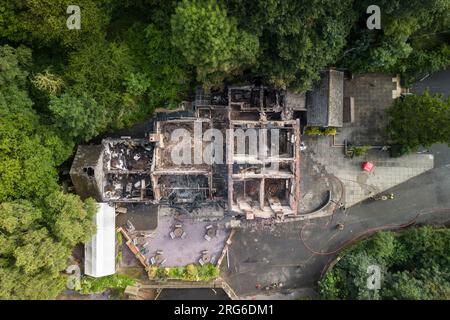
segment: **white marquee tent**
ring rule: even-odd
[[[106,203],[100,203],[94,219],[97,228],[97,232],[89,242],[85,244],[85,274],[94,277],[101,277],[111,275],[115,273],[115,209]]]

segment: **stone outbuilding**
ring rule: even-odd
[[[307,116],[307,126],[330,127],[342,127],[343,125],[344,84],[344,72],[331,69],[321,74],[321,78],[314,86],[312,90],[308,92],[306,96]]]

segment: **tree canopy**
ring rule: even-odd
[[[404,231],[398,234],[391,232],[378,232],[370,238],[355,245],[346,250],[340,255],[340,259],[335,266],[326,273],[319,282],[319,290],[321,298],[326,299],[441,299],[448,300],[450,296],[450,246],[450,229],[426,226]],[[367,280],[370,275],[367,271],[368,265],[377,265],[381,272],[380,290],[372,290],[367,287]]]
[[[389,126],[388,128],[390,136],[394,143],[404,146],[408,149],[415,149],[421,146],[428,147],[435,143],[446,143],[450,144],[450,98],[445,99],[440,95],[430,95],[427,91],[420,95],[407,95],[406,97],[397,99],[388,111],[389,119]]]
[[[286,86],[298,91],[303,91],[310,88],[312,81],[317,80],[319,76],[319,72],[328,66],[333,65],[346,44],[346,38],[355,19],[355,13],[352,9],[353,1],[322,1],[318,0],[310,1],[283,0],[245,1],[228,1],[230,14],[237,17],[242,29],[259,36],[260,46],[259,63],[252,71],[278,87]]]
[[[240,70],[245,66],[249,66],[256,63],[256,57],[259,45],[257,36],[237,29],[237,19],[228,17],[226,8],[222,7],[214,0],[183,0],[177,7],[171,21],[172,31],[172,42],[182,53],[188,63],[196,67],[197,73],[197,80],[207,85],[220,85],[220,83],[227,74],[232,74]]]
[[[114,0],[102,0],[98,1],[82,0],[76,2],[82,12],[82,28],[73,32],[68,32],[66,22],[69,15],[66,12],[68,6],[75,4],[71,0],[30,0],[26,1],[6,0],[0,7],[2,13],[0,21],[0,37],[5,37],[13,41],[35,46],[39,47],[48,46],[77,47],[87,41],[95,40],[104,36],[111,16],[110,14],[114,4]]]
[[[81,95],[77,97],[70,96],[69,94],[64,94],[60,96],[54,96],[52,97],[48,106],[54,116],[55,125],[61,133],[66,133],[71,138],[78,140],[85,141],[89,140],[98,134],[103,129],[104,123],[105,111],[94,99]]]
[[[390,0],[383,0],[373,1],[366,0],[355,2],[357,11],[363,13],[368,6],[374,4],[379,6],[381,10],[381,30],[374,30],[358,27],[365,24],[366,15],[359,15],[360,19],[359,23],[353,27],[344,59],[343,64],[355,71],[366,72],[387,72],[403,74],[405,82],[409,83],[426,72],[433,72],[446,67],[450,64],[450,55],[448,55],[448,46],[450,18],[450,3],[445,0],[416,1]]]
[[[60,272],[65,269],[65,264],[75,244],[88,240],[93,233],[93,218],[96,208],[91,199],[83,203],[78,196],[63,194],[59,189],[56,166],[66,159],[72,151],[71,142],[60,137],[63,133],[53,123],[46,123],[33,107],[33,103],[28,94],[29,79],[27,69],[31,64],[31,50],[21,47],[14,49],[9,46],[0,46],[0,240],[0,299],[42,299],[54,298],[61,290],[65,282]]]
[[[66,263],[74,244],[87,239],[93,234],[92,216],[95,211],[92,201],[83,206],[80,200],[74,196],[66,195],[60,193],[53,196],[51,200],[69,198],[65,200],[65,205],[53,204],[54,221],[45,218],[45,213],[40,209],[27,200],[18,200],[10,202],[4,202],[0,204],[0,299],[52,299],[63,289],[66,281],[60,272],[66,268]],[[73,209],[67,200],[71,201],[78,210],[77,214],[73,217]],[[83,225],[78,225],[82,221]]]
[[[0,185],[0,201],[4,201],[23,198],[28,198],[42,199],[50,192],[58,189],[55,167],[72,152],[52,129],[41,123],[39,115],[33,108],[33,101],[29,98],[26,86],[28,73],[24,70],[31,62],[31,54],[30,50],[23,48],[14,49],[8,46],[2,46],[0,50],[0,84]]]

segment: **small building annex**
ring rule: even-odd
[[[330,69],[322,73],[321,79],[314,85],[313,90],[306,93],[307,124],[308,126],[329,127],[343,127],[344,84],[344,73],[340,71]]]

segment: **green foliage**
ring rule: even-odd
[[[389,121],[388,131],[391,139],[396,144],[403,146],[409,150],[413,150],[421,146],[431,146],[432,144],[440,142],[445,143],[450,143],[450,99],[445,99],[439,95],[430,95],[427,91],[421,95],[408,95],[402,99],[397,99],[388,111]]]
[[[322,299],[331,300],[336,300],[345,295],[344,295],[339,287],[340,283],[343,283],[343,281],[340,277],[342,273],[336,272],[327,272],[320,280],[318,284]]]
[[[450,229],[437,229],[430,226],[423,227],[409,230],[403,234],[401,238],[406,248],[413,248],[413,250],[408,251],[405,264],[409,269],[418,268],[428,268],[432,266],[431,262],[435,262],[437,265],[450,267]]]
[[[391,157],[400,157],[404,155],[409,154],[412,150],[407,146],[397,144],[393,144],[389,150],[389,153]]]
[[[123,256],[122,243],[123,245],[123,236],[121,232],[117,230],[116,235],[116,241],[115,246],[116,244],[116,251],[115,249],[116,255],[116,266],[120,264],[122,262]]]
[[[78,196],[71,194],[65,194],[61,192],[56,192],[47,196],[46,203],[47,203],[46,208],[47,210],[45,214],[46,222],[50,224],[52,233],[57,237],[57,239],[69,247],[73,247],[79,243],[83,243],[89,240],[95,232],[95,227],[93,222],[93,218],[97,210],[97,204],[93,199],[89,198],[85,202],[81,202]]]
[[[318,127],[307,127],[305,130],[305,134],[315,136],[313,135],[318,135],[333,136],[337,134],[337,128],[333,127],[328,127],[324,128]]]
[[[297,91],[303,91],[310,88],[312,81],[319,79],[319,72],[335,62],[346,43],[346,38],[356,17],[352,8],[353,2],[349,0],[341,1],[336,0],[328,1],[269,0],[259,1],[248,1],[232,0],[227,2],[228,10],[231,16],[237,17],[240,27],[249,33],[258,35],[260,44],[259,62],[252,70],[254,74],[279,87],[289,87]]]
[[[62,244],[54,240],[47,230],[43,225],[43,217],[40,209],[36,208],[28,201],[17,201],[0,203],[0,299],[46,299],[55,297],[63,287],[64,280],[60,273],[65,267],[70,250]]]
[[[327,136],[335,136],[337,133],[337,128],[333,127],[328,127],[323,130],[323,134]]]
[[[81,290],[80,288],[81,293],[86,294],[101,293],[108,289],[114,289],[118,290],[123,293],[127,286],[136,284],[136,280],[125,275],[119,274],[115,274],[113,275],[107,276],[99,278],[93,278],[88,276],[84,276],[81,280]]]
[[[53,161],[52,156],[49,150],[43,146],[40,137],[31,132],[23,130],[10,120],[6,118],[0,118],[0,183],[2,187],[0,190],[0,201],[5,201],[14,199],[25,198],[43,199],[48,193],[57,189],[56,178],[57,178],[56,171],[52,165]]]
[[[124,79],[123,84],[125,88],[125,92],[123,98],[123,104],[129,110],[134,112],[129,116],[131,122],[149,115],[157,107],[172,108],[177,107],[189,89],[190,77],[187,70],[186,63],[180,51],[173,47],[170,41],[166,40],[171,37],[169,30],[162,30],[154,24],[145,25],[141,23],[136,23],[127,32],[125,36],[127,44],[135,55],[134,62],[138,65],[137,70],[127,75]]]
[[[146,115],[159,103],[148,101],[145,96],[154,94],[172,99],[180,94],[171,92],[171,88],[178,88],[176,71],[195,68],[197,80],[206,86],[221,84],[222,79],[236,78],[245,80],[259,78],[280,87],[288,86],[297,91],[307,90],[319,76],[319,71],[338,63],[355,71],[380,71],[403,74],[407,83],[427,73],[441,69],[449,64],[448,46],[449,2],[444,0],[419,1],[387,0],[370,1],[334,0],[330,1],[280,0],[247,1],[235,0],[226,1],[201,0],[169,1],[129,1],[105,0],[97,1],[81,0],[76,4],[81,7],[82,21],[81,30],[68,30],[66,26],[68,0],[32,0],[26,1],[4,0],[0,6],[0,38],[8,43],[23,43],[40,49],[42,60],[53,66],[57,57],[63,65],[57,66],[65,71],[67,54],[88,55],[88,60],[82,58],[84,66],[93,66],[93,72],[99,71],[98,64],[103,66],[105,43],[120,46],[135,40],[133,34],[144,35],[147,25],[158,31],[150,35],[155,41],[143,41],[125,55],[133,61],[154,44],[149,63],[158,68],[151,72],[143,72],[144,76],[118,72],[121,86],[125,81],[130,91],[117,90],[99,82],[99,86],[109,90],[103,96],[105,103],[96,99],[103,92],[93,80],[94,88],[87,88],[83,93],[95,99],[102,107],[115,109],[111,117],[118,126],[128,125]],[[367,18],[366,9],[371,3],[382,7],[382,30],[363,29]],[[147,66],[140,62],[131,73],[139,73]],[[175,75],[170,80],[165,72],[174,68]],[[158,91],[154,86],[160,82],[148,79],[160,79],[162,90]],[[189,73],[185,79],[188,84],[192,80]],[[85,48],[98,45],[97,50]],[[118,67],[129,65],[121,62]],[[143,94],[145,89],[154,91]],[[137,25],[138,29],[127,32]],[[119,104],[128,104],[120,109]],[[117,103],[113,108],[111,101]]]
[[[69,64],[66,70],[66,76],[71,87],[66,91],[72,97],[78,97],[70,99],[72,104],[79,104],[77,109],[81,110],[88,107],[93,110],[89,112],[85,111],[82,113],[87,116],[91,112],[99,117],[97,125],[88,124],[94,134],[99,129],[104,127],[105,121],[115,127],[122,127],[127,116],[127,109],[121,105],[121,93],[123,90],[123,79],[133,71],[133,62],[131,53],[129,48],[126,44],[102,41],[98,42],[87,43],[78,50],[73,52],[69,57]],[[74,99],[84,99],[84,101],[74,103]],[[96,99],[97,103],[96,105],[90,98]],[[89,98],[84,96],[89,93]],[[66,111],[63,116],[67,115]]]
[[[418,80],[423,76],[444,69],[450,65],[450,46],[445,43],[433,49],[418,49],[413,51],[400,65],[399,69],[402,74],[405,85],[409,86],[413,81]]]
[[[47,70],[43,72],[45,73],[39,73],[33,76],[33,79],[31,79],[32,84],[38,89],[52,95],[58,94],[61,91],[64,84],[63,80],[58,76],[51,73]]]
[[[0,299],[53,299],[64,287],[66,280],[60,272],[66,268],[66,263],[74,245],[88,239],[93,231],[92,218],[86,216],[95,212],[95,204],[90,200],[84,204],[76,195],[53,194],[49,199],[53,204],[49,208],[45,207],[42,209],[25,200],[19,200],[12,202],[4,202],[0,204]]]
[[[367,146],[353,146],[348,150],[353,151],[355,156],[362,156],[367,154],[370,149],[370,146],[365,145]]]
[[[25,198],[42,199],[48,194],[58,188],[55,166],[68,156],[71,150],[70,144],[65,144],[53,130],[41,124],[39,116],[32,107],[33,103],[29,97],[26,89],[28,73],[24,70],[30,63],[31,55],[29,50],[22,47],[15,49],[8,46],[1,46],[0,51],[0,104],[0,186],[0,202],[14,199]]]
[[[33,125],[36,121],[37,116],[33,112],[31,108],[33,103],[29,98],[25,89],[27,82],[28,73],[26,69],[31,63],[31,51],[23,46],[15,49],[7,45],[0,47],[0,114],[3,117],[9,114],[14,115],[20,112],[30,123],[29,125]]]
[[[31,275],[24,274],[22,270],[15,268],[6,268],[0,265],[0,299],[5,300],[45,300],[54,299],[64,288],[66,281],[63,276],[44,272]]]
[[[51,46],[55,44],[65,47],[74,47],[92,39],[103,38],[110,18],[109,14],[110,12],[111,0],[92,1],[88,0],[81,0],[76,3],[81,9],[81,30],[67,30],[66,21],[69,16],[66,12],[68,6],[75,4],[69,0],[35,0],[21,1],[7,0],[4,9],[6,13],[0,21],[0,33],[0,37],[7,37],[12,40],[17,42],[21,42],[38,46]]]
[[[355,3],[355,9],[359,14],[360,25],[364,25],[368,15],[365,14],[367,7],[372,4],[379,5],[382,11],[381,30],[370,30],[366,28],[353,28],[352,32],[349,37],[350,41],[343,60],[343,64],[358,72],[380,72],[401,73],[406,75],[406,81],[410,82],[425,72],[432,72],[444,67],[449,64],[448,49],[443,48],[442,44],[446,43],[445,36],[448,31],[449,19],[448,13],[450,8],[449,2],[441,0],[421,1],[383,0],[373,1],[366,0]],[[447,49],[447,55],[443,54]]]
[[[172,31],[172,42],[182,53],[188,63],[196,67],[197,73],[197,80],[206,86],[219,85],[226,75],[241,71],[244,67],[255,63],[257,51],[259,46],[257,37],[246,32],[238,30],[236,20],[228,17],[226,9],[217,4],[216,0],[183,0],[177,7],[171,21]]]
[[[219,275],[220,271],[218,267],[210,263],[202,265],[190,264],[183,267],[175,267],[169,268],[159,267],[149,267],[148,274],[150,278],[165,279],[169,278],[171,279],[175,279],[193,281],[208,281],[216,279]]]
[[[313,135],[311,136],[318,135],[322,135],[323,133],[320,127],[307,127],[305,130],[305,134],[308,135]]]
[[[183,93],[188,91],[190,78],[184,60],[180,51],[173,47],[167,39],[171,37],[167,30],[159,30],[155,25],[151,24],[144,29],[145,39],[147,45],[144,50],[146,71],[148,82],[148,95],[151,107],[176,107],[183,97]]]
[[[15,49],[9,46],[0,46],[0,248],[0,299],[54,299],[64,286],[65,280],[60,271],[65,269],[67,260],[75,244],[88,240],[93,232],[92,217],[96,209],[91,199],[84,203],[77,196],[64,194],[59,191],[57,172],[55,167],[65,160],[72,150],[72,142],[63,140],[51,124],[47,124],[33,108],[33,102],[29,97],[27,89],[29,85],[27,68],[31,65],[31,51],[23,47]]]
[[[8,0],[0,21],[0,26],[7,25],[0,33],[0,39],[6,37],[9,41],[25,43],[37,47],[39,60],[33,68],[32,84],[39,91],[34,98],[37,107],[50,115],[50,119],[64,135],[79,141],[87,139],[106,129],[128,126],[149,116],[156,107],[175,107],[181,100],[188,89],[191,79],[186,72],[186,63],[181,53],[173,48],[170,41],[170,16],[175,5],[171,2],[157,3],[120,3],[114,0],[90,1],[83,0],[77,4],[81,9],[82,23],[81,30],[68,30],[66,26],[66,8],[71,2],[67,0],[36,0],[20,3]],[[150,16],[154,16],[155,23],[149,24],[148,19],[140,19],[131,15],[134,10],[141,12],[138,16],[147,11]],[[130,15],[127,20],[130,28],[123,27],[120,19],[111,21],[112,15],[116,19],[117,13]],[[8,24],[17,20],[23,22],[14,29]],[[71,106],[80,111],[76,116],[68,112]],[[107,28],[113,28],[110,38],[105,37]],[[47,95],[58,95],[53,100]],[[80,126],[73,128],[80,119]]]
[[[450,283],[447,275],[433,265],[431,268],[421,269],[417,271],[413,272],[406,271],[393,274],[392,279],[392,285],[386,290],[386,294],[390,297],[395,297],[395,299],[410,300],[432,300],[437,299],[448,300],[450,297]]]
[[[33,274],[38,272],[43,269],[48,269],[55,273],[65,268],[65,260],[68,256],[69,250],[60,243],[54,241],[50,236],[46,228],[41,228],[37,230],[27,230],[26,234],[22,236],[13,253],[15,260],[15,266],[21,269],[27,274]]]
[[[406,83],[449,65],[448,26],[449,2],[444,0],[420,1],[393,1],[311,0],[215,1],[211,0],[155,1],[80,0],[76,3],[66,0],[2,0],[0,6],[0,155],[0,299],[53,299],[63,287],[65,279],[59,274],[74,243],[87,240],[92,233],[92,216],[96,206],[91,200],[83,203],[75,196],[65,195],[59,191],[57,169],[73,152],[75,143],[86,141],[110,129],[128,126],[145,119],[158,107],[171,108],[188,99],[196,82],[208,86],[221,86],[224,80],[234,82],[258,80],[295,91],[305,91],[319,76],[319,71],[334,65],[349,66],[352,71],[379,71],[403,74]],[[449,141],[449,101],[426,94],[419,97],[406,97],[403,102],[397,101],[390,112],[390,134],[401,154],[422,145]],[[428,273],[422,269],[391,276],[398,279],[398,285],[389,287],[392,293],[402,297],[448,296],[444,279],[445,272],[440,267]],[[151,269],[155,276],[194,279],[209,279],[218,276],[218,269],[211,265],[171,269]],[[365,10],[369,4],[379,4],[383,9],[382,30],[376,31],[357,27],[365,24]],[[66,7],[71,4],[80,5],[82,20],[81,30],[68,30]],[[395,252],[402,252],[394,264],[388,252],[376,254],[389,266],[412,261],[411,254],[395,241]],[[351,295],[363,298],[367,293],[358,289],[342,286],[330,296]],[[414,277],[425,291],[417,293],[407,286],[407,277]],[[328,288],[345,280],[347,273],[342,271],[328,280]],[[369,255],[361,254],[348,263],[352,266],[370,261]],[[310,134],[336,134],[333,129],[307,128]],[[386,250],[393,250],[390,242],[384,238]],[[435,254],[443,261],[445,255]],[[33,53],[23,45],[33,47]]]
[[[52,97],[48,106],[52,113],[55,125],[61,133],[65,133],[69,137],[75,140],[87,141],[97,135],[105,125],[105,111],[103,106],[99,106],[95,100],[84,95],[76,97],[71,96],[68,94],[64,94],[59,97],[55,96]]]
[[[203,280],[211,280],[215,279],[219,276],[220,272],[219,268],[216,266],[210,263],[207,263],[202,266],[198,267],[198,277]]]
[[[367,240],[360,242],[344,251],[340,259],[334,267],[327,272],[319,282],[320,296],[324,299],[448,299],[450,294],[450,280],[449,275],[450,267],[450,229],[425,226],[427,227],[414,228],[398,234],[391,232],[381,232],[377,233]],[[367,268],[369,264],[379,265],[382,271],[381,288],[376,292],[367,289],[366,282],[368,277]]]

